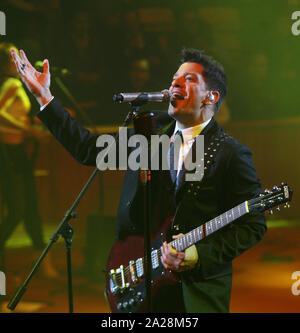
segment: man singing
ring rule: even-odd
[[[187,232],[212,219],[241,203],[252,198],[260,193],[260,184],[252,160],[252,155],[249,149],[226,134],[214,119],[227,92],[226,76],[222,67],[203,52],[193,49],[184,49],[180,66],[175,73],[169,90],[171,95],[168,114],[157,113],[156,124],[161,134],[169,135],[171,147],[178,134],[183,141],[177,157],[178,170],[153,172],[152,189],[152,221],[151,225],[153,233],[157,232],[166,218],[176,213],[182,232]],[[180,277],[181,287],[166,295],[159,293],[158,297],[159,301],[153,304],[154,312],[229,312],[232,277],[232,260],[261,240],[266,230],[265,218],[263,214],[247,214],[181,252],[165,242],[162,246],[161,261],[164,267],[174,272]],[[20,56],[12,49],[12,55],[17,69],[22,80],[34,95],[41,107],[38,116],[62,145],[81,163],[88,165],[95,165],[99,150],[96,146],[97,137],[79,125],[63,108],[50,93],[50,79],[49,62],[45,59],[42,73],[36,71],[29,62],[24,52],[20,50]],[[131,235],[143,235],[143,218],[139,179],[139,171],[130,170],[126,171],[118,212],[117,239],[122,240]],[[199,181],[187,181],[184,162],[188,154],[195,149],[195,140],[200,135],[204,135],[204,175]]]

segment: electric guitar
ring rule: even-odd
[[[145,269],[144,246],[144,240],[142,236],[129,236],[123,241],[117,241],[112,248],[108,260],[106,268],[106,297],[113,313],[145,312],[146,307],[145,292]],[[278,187],[274,186],[272,191],[266,190],[257,197],[244,202],[185,234],[181,237],[169,243],[178,251],[182,252],[189,247],[244,215],[254,212],[262,212],[270,209],[275,206],[285,203],[285,207],[289,207],[288,201],[291,201],[292,193],[290,188],[287,184],[283,183]],[[159,289],[167,285],[173,284],[178,282],[178,277],[172,272],[164,268],[161,262],[161,247],[166,238],[167,233],[176,216],[167,219],[158,233],[152,237],[151,266],[152,266],[151,277],[151,294],[153,298],[159,291]]]

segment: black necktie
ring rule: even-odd
[[[170,164],[170,172],[171,178],[173,183],[175,183],[177,177],[178,163],[180,148],[183,141],[183,138],[182,133],[179,129],[174,136],[174,138],[170,146],[169,154]],[[176,146],[176,150],[175,148]]]

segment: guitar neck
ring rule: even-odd
[[[177,250],[181,252],[187,248],[198,242],[207,236],[224,227],[233,221],[246,214],[249,213],[248,201],[245,202],[233,208],[213,219],[209,221],[197,228],[187,233],[181,237],[169,243]],[[132,261],[132,266],[128,266],[125,268],[122,267],[120,270],[125,275],[131,274],[131,272],[135,270],[138,278],[144,276],[144,269],[145,257],[135,260],[137,261]],[[161,252],[161,248],[154,250],[151,253],[152,268],[155,269],[160,266],[161,262],[160,260]],[[119,272],[116,276],[123,281],[124,277],[121,279],[122,274]]]
[[[249,201],[245,201],[245,202],[229,210],[215,218],[198,227],[187,233],[181,237],[176,239],[170,243],[176,250],[181,252],[191,246],[195,244],[207,236],[224,227],[235,220],[244,215],[249,213],[248,202]]]

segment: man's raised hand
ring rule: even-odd
[[[42,73],[36,70],[31,64],[27,58],[25,52],[22,50],[20,50],[20,56],[15,49],[11,49],[11,54],[20,77],[28,89],[36,98],[39,104],[42,106],[46,104],[51,100],[52,96],[50,90],[50,77],[49,64],[48,60],[44,60],[43,65],[43,71]]]

